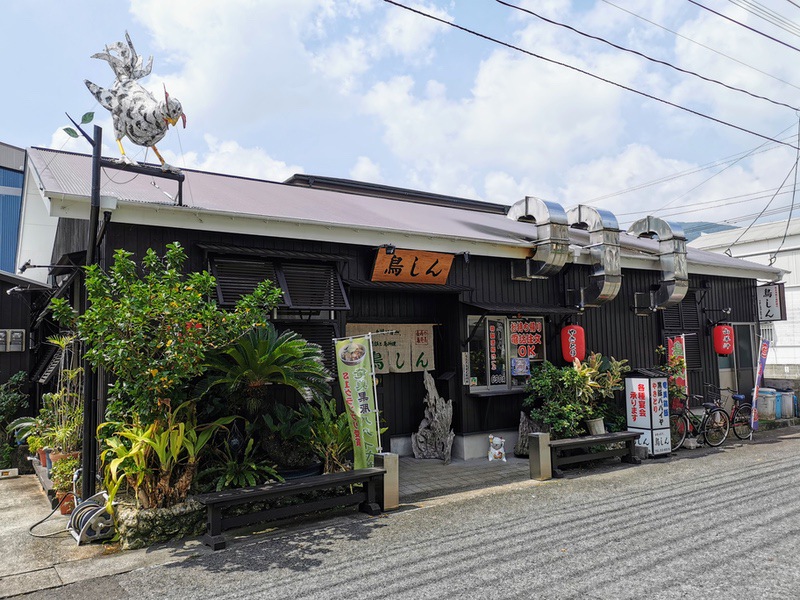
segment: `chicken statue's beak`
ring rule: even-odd
[[[176,127],[178,120],[178,118],[175,118],[165,117],[165,121],[171,125]],[[179,118],[181,119],[182,120],[183,128],[186,128],[186,118],[185,114],[181,114]]]

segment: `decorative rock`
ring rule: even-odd
[[[518,439],[514,449],[514,455],[521,457],[525,457],[529,456],[529,433],[537,433],[542,431],[540,425],[529,418],[524,411],[520,411],[520,418]]]
[[[128,504],[120,504],[115,509],[116,527],[123,550],[142,548],[160,542],[187,537],[201,535],[205,530],[206,510],[204,506],[190,498],[187,501],[169,508],[147,509],[138,509]]]
[[[455,435],[451,428],[453,412],[452,400],[445,400],[438,394],[433,377],[425,370],[424,375],[424,384],[426,389],[424,417],[417,433],[412,434],[412,447],[415,458],[431,458],[442,459],[446,465],[451,462],[451,456],[452,446]]]

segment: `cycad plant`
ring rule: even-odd
[[[279,335],[271,323],[266,324],[251,331],[225,350],[212,356],[207,365],[211,374],[210,386],[224,386],[231,395],[233,403],[240,406],[251,419],[263,413],[266,407],[262,405],[269,395],[269,387],[274,384],[286,385],[296,390],[307,400],[330,394],[331,375],[322,363],[323,353],[319,346],[309,342],[294,332],[287,331]]]

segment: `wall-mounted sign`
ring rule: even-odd
[[[774,321],[787,320],[784,287],[783,283],[760,286],[756,288],[757,294],[758,309],[759,321]]]
[[[540,362],[544,360],[544,317],[525,317],[523,318],[509,318],[509,323],[511,350],[512,358],[517,358],[528,359],[529,362]]]
[[[368,333],[373,333],[372,340],[374,369],[376,374],[397,373],[404,373],[435,370],[433,334],[433,326],[429,324],[386,324],[348,323],[346,327],[347,336],[362,335]]]
[[[423,251],[395,249],[392,254],[387,254],[382,247],[377,252],[371,280],[375,282],[397,282],[442,285],[446,283],[454,256],[453,254],[439,253]]]
[[[8,332],[7,330],[0,330],[0,352],[7,352],[8,350],[7,348]]]

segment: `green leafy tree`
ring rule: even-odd
[[[104,367],[112,377],[109,412],[113,419],[131,419],[140,424],[152,423],[170,413],[170,405],[184,400],[188,381],[203,373],[208,352],[230,344],[253,327],[264,324],[281,293],[270,281],[261,283],[252,294],[243,297],[231,312],[223,311],[213,299],[216,283],[214,277],[205,271],[184,274],[185,252],[179,243],[170,243],[162,258],[151,249],[147,251],[139,268],[130,252],[120,249],[115,252],[113,263],[106,273],[96,264],[86,268],[86,285],[90,305],[82,315],[77,316],[65,299],[53,299],[52,306],[54,315],[61,325],[73,330],[84,344],[85,356],[92,365]]]

